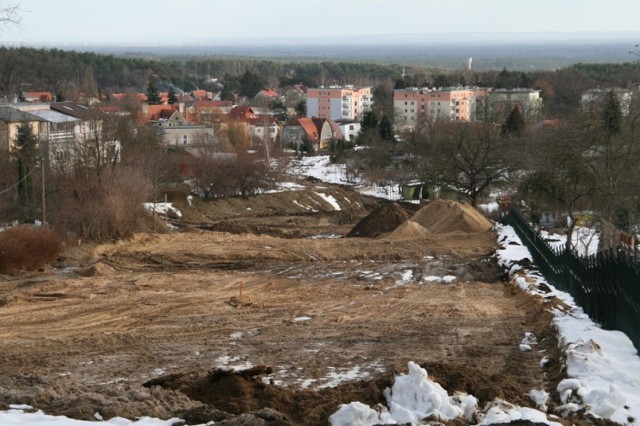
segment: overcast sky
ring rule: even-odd
[[[0,30],[0,42],[22,43],[28,45],[43,43],[104,43],[115,44],[148,43],[152,44],[214,42],[223,43],[230,38],[320,37],[345,35],[490,32],[509,33],[538,32],[581,32],[640,31],[640,0],[351,0],[93,0],[0,0],[0,4],[20,4],[21,27],[6,27]]]

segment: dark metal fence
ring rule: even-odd
[[[611,250],[600,252],[593,256],[583,257],[564,249],[557,249],[550,246],[518,211],[512,207],[502,220],[506,224],[511,225],[531,253],[533,259],[546,279],[557,288],[571,294],[578,305],[582,307],[592,320],[600,324],[605,328],[619,330],[625,333],[632,341],[636,348],[640,348],[640,264],[624,250]]]

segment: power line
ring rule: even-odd
[[[39,166],[37,164],[32,170],[31,169],[27,175],[26,175],[15,184],[1,191],[0,190],[0,195],[9,191],[13,189],[19,185],[33,173]]]

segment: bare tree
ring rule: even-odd
[[[429,162],[428,173],[431,181],[463,192],[468,196],[472,205],[476,207],[480,195],[486,191],[490,186],[504,182],[513,166],[508,160],[507,153],[511,147],[509,140],[501,136],[500,128],[492,123],[432,123],[429,128],[432,157]]]
[[[585,145],[580,128],[573,123],[568,123],[561,127],[550,128],[537,134],[535,150],[538,154],[534,159],[520,188],[524,198],[528,198],[529,204],[535,199],[548,208],[554,208],[568,217],[566,250],[570,250],[572,246],[572,237],[574,232],[576,215],[579,211],[591,208],[598,183],[596,179],[589,169],[589,160],[585,153]]]
[[[0,3],[0,24],[5,25],[12,24],[16,25],[21,22],[21,18],[19,14],[20,10],[19,5],[15,4],[11,4],[5,5],[2,3]]]

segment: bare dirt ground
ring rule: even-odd
[[[193,424],[214,420],[226,424],[239,424],[248,418],[256,424],[324,424],[340,404],[357,400],[370,404],[384,401],[381,390],[390,385],[394,373],[403,372],[408,361],[420,362],[450,393],[456,390],[472,393],[484,403],[501,396],[516,404],[533,406],[526,394],[533,388],[552,391],[561,377],[560,356],[550,318],[543,305],[502,280],[505,275],[489,257],[495,249],[495,236],[492,232],[421,235],[417,238],[319,238],[344,234],[376,204],[370,200],[357,200],[357,194],[341,194],[358,205],[351,210],[331,213],[326,205],[317,212],[259,209],[265,200],[248,199],[234,208],[206,210],[204,205],[193,206],[183,221],[191,224],[188,232],[138,235],[129,241],[93,246],[85,244],[66,252],[55,267],[38,273],[0,277],[0,410],[12,403],[26,403],[50,413],[91,420],[98,411],[104,418],[147,416],[166,418],[178,416]],[[534,332],[540,342],[534,351],[522,352],[517,348],[526,332]],[[253,370],[239,375],[216,371],[221,367]],[[543,367],[539,364],[543,355],[552,360]]]

